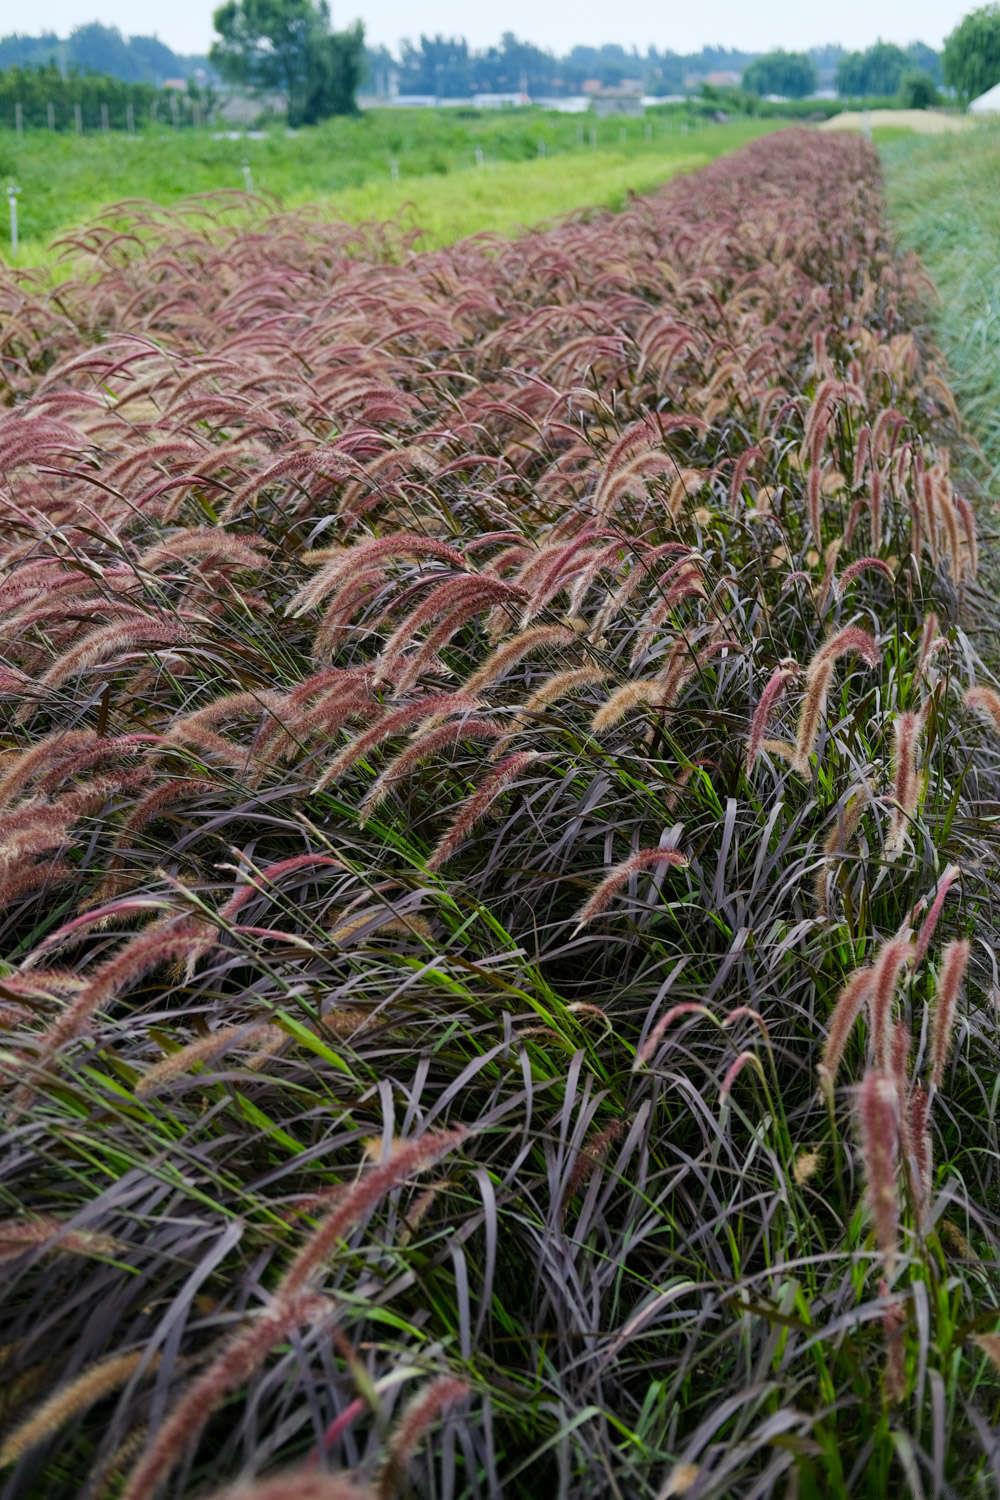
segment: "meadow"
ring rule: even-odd
[[[165,206],[195,193],[245,189],[247,181],[274,206],[317,204],[336,217],[387,219],[414,203],[428,234],[422,249],[487,228],[508,233],[525,223],[589,205],[616,206],[627,191],[646,192],[678,170],[700,165],[784,123],[776,120],[736,120],[721,125],[679,112],[653,112],[645,121],[621,118],[601,121],[537,110],[472,111],[467,110],[370,110],[357,119],[339,118],[292,133],[275,124],[261,138],[228,139],[218,130],[143,129],[134,133],[55,134],[42,130],[0,131],[0,186],[12,180],[20,187],[18,266],[53,262],[46,247],[57,235],[75,230],[113,201],[144,198]],[[0,204],[0,254],[9,257],[10,241],[5,202]],[[511,166],[524,167],[513,195]],[[560,158],[573,156],[572,171]]]
[[[997,248],[1000,238],[1000,126],[986,124],[958,139],[932,142],[907,137],[884,147],[889,207],[904,245],[918,254],[938,293],[931,308],[934,332],[946,357],[963,414],[982,451],[980,455],[966,454],[967,460],[990,493],[996,494],[1000,480],[1000,281],[997,270]]]
[[[398,224],[349,225],[313,208],[252,218],[228,195],[81,230],[60,286],[41,273],[0,275],[0,614],[0,997],[5,1090],[0,1240],[7,1281],[0,1340],[3,1496],[289,1500],[528,1497],[983,1497],[995,1493],[1000,1405],[996,810],[1000,807],[1000,694],[991,666],[998,607],[981,580],[979,505],[956,463],[964,428],[927,326],[927,277],[894,244],[876,151],[858,138],[787,129],[691,172],[615,214],[591,210],[510,240],[485,235],[415,254]]]

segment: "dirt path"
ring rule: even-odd
[[[933,134],[961,131],[970,128],[974,122],[967,117],[935,111],[910,109],[878,109],[870,111],[847,111],[824,122],[819,128],[823,130],[836,130],[874,128],[889,126],[909,128],[918,133]]]

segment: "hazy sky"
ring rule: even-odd
[[[564,51],[573,42],[596,43],[611,41],[691,52],[710,42],[759,51],[778,45],[798,49],[825,42],[839,42],[849,47],[865,47],[879,37],[902,43],[917,39],[936,46],[977,0],[840,0],[836,7],[818,7],[795,0],[698,0],[697,4],[657,3],[645,0],[549,0],[504,0],[498,5],[470,4],[468,0],[331,0],[336,25],[362,18],[371,41],[395,47],[401,37],[436,31],[465,35],[477,47],[496,41],[503,29],[541,45]],[[52,30],[63,36],[77,24],[96,19],[121,28],[124,33],[155,33],[178,52],[204,52],[211,41],[213,0],[110,0],[39,0],[24,11],[0,3],[0,32]]]

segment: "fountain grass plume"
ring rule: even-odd
[[[633,874],[665,865],[675,868],[685,868],[688,863],[687,857],[678,850],[671,848],[639,850],[612,869],[598,885],[578,913],[574,934],[608,909],[614,897],[630,879]]]
[[[882,1259],[886,1280],[891,1284],[895,1272],[898,1255],[899,1207],[897,1184],[898,1124],[899,1103],[894,1082],[888,1074],[873,1068],[866,1073],[858,1093],[857,1114],[868,1201],[877,1245]]]

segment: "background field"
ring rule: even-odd
[[[594,120],[540,111],[507,111],[474,117],[457,110],[371,111],[358,120],[337,119],[296,133],[274,128],[261,139],[218,139],[213,131],[65,136],[35,130],[18,139],[11,131],[0,132],[0,180],[14,179],[19,187],[20,265],[38,263],[52,237],[87,220],[110,202],[136,196],[167,205],[189,194],[244,186],[243,163],[250,166],[254,188],[292,206],[308,202],[328,206],[332,218],[388,218],[412,201],[429,233],[426,244],[438,244],[485,228],[510,233],[520,225],[588,204],[616,206],[628,190],[644,193],[680,169],[693,168],[787,122],[749,119],[723,124],[660,115],[644,120]],[[5,203],[0,218],[0,254],[10,252]],[[391,178],[393,160],[398,164],[399,180]],[[570,152],[574,158],[571,172],[563,158]]]
[[[981,475],[994,495],[1000,474],[1000,174],[1000,125],[985,125],[958,137],[919,138],[907,135],[882,146],[890,210],[905,246],[916,251],[938,290],[934,327],[948,361],[962,412],[983,449],[985,464]]]

